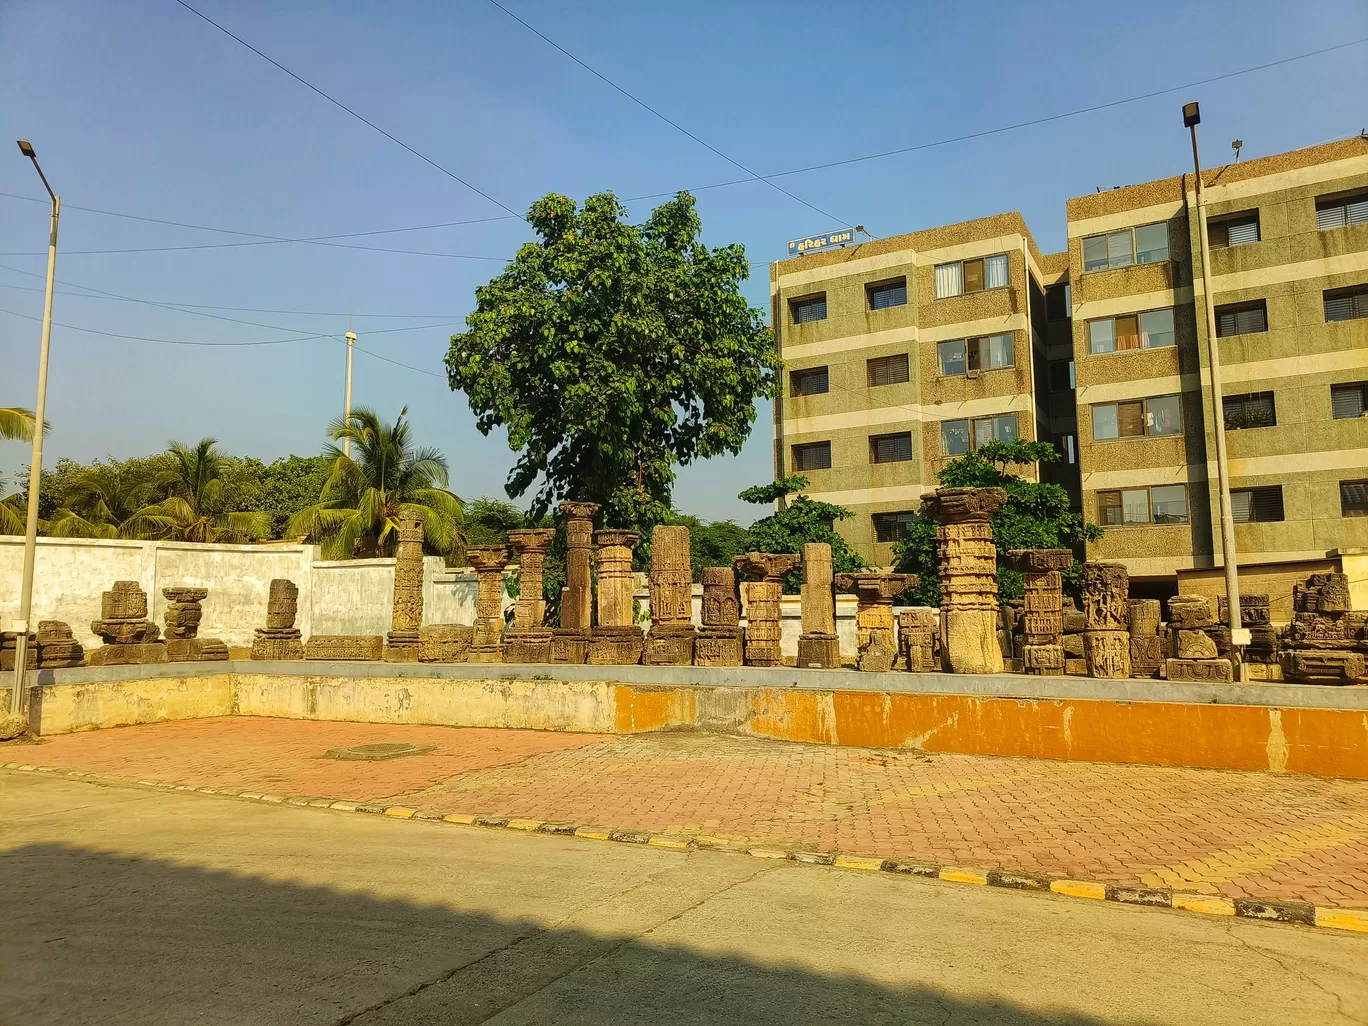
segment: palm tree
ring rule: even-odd
[[[0,408],[0,439],[9,440],[28,441],[32,440],[35,421],[35,415],[31,410],[20,408]],[[51,424],[45,423],[44,427],[45,433],[50,430]]]
[[[224,477],[229,468],[229,457],[216,449],[217,439],[203,438],[193,449],[173,440],[166,454],[171,457],[171,466],[154,478],[152,485],[167,492],[166,498],[140,509],[121,527],[140,536],[196,542],[248,542],[270,536],[269,517],[263,511],[215,512],[222,502]]]
[[[26,530],[26,504],[19,493],[12,493],[0,499],[0,535],[23,535]]]
[[[440,554],[452,554],[464,545],[462,500],[448,490],[448,467],[445,457],[435,448],[414,446],[405,406],[392,426],[382,423],[374,409],[354,408],[349,418],[336,418],[328,427],[332,440],[322,452],[332,463],[318,502],[291,517],[286,534],[305,536],[321,544],[325,558],[340,559],[394,554],[400,513],[408,508],[425,514],[425,547]],[[354,456],[347,456],[335,442],[350,441]]]
[[[129,538],[138,536],[137,526],[149,527],[137,519],[155,486],[145,473],[140,473],[126,463],[122,465],[112,461],[107,465],[98,461],[72,478],[68,491],[69,505],[58,509],[47,525],[48,533],[54,537],[107,538]]]

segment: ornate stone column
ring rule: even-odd
[[[696,632],[692,620],[692,568],[690,548],[690,533],[688,527],[659,525],[653,529],[650,583],[650,608],[651,624],[643,661],[653,665],[688,665],[692,662]]]
[[[842,664],[835,620],[835,596],[833,584],[833,563],[831,547],[828,543],[808,543],[803,546],[801,595],[802,631],[798,640],[798,666],[805,668],[840,668]]]
[[[101,601],[101,619],[91,622],[91,632],[101,637],[104,644],[87,655],[89,666],[102,666],[168,662],[168,656],[165,644],[159,640],[160,628],[147,618],[148,608],[147,596],[136,581],[116,581],[111,590],[103,593]],[[36,645],[30,645],[26,655],[26,663],[33,659],[35,669],[38,654]],[[266,658],[300,658],[288,651]],[[275,598],[275,584],[288,582],[272,582],[271,597]],[[293,622],[293,608],[291,610],[290,626]],[[298,631],[293,635],[298,644]],[[253,657],[258,659],[254,645]]]
[[[504,626],[502,602],[503,596],[503,573],[508,563],[508,549],[501,545],[467,547],[466,556],[477,575],[477,608],[472,641],[467,660],[473,663],[496,663],[504,661],[500,641]]]
[[[591,569],[592,523],[602,507],[596,503],[568,501],[561,504],[560,509],[565,519],[567,536],[566,573],[566,588],[562,598],[559,627],[553,633],[551,647],[551,661],[558,663],[584,663],[587,657],[589,637],[592,626],[592,606],[593,598]]]
[[[203,616],[202,603],[208,594],[208,588],[173,587],[162,589],[163,596],[169,601],[165,611],[167,651],[168,661],[214,661],[227,660],[229,654],[226,644],[219,639],[198,637],[198,630]]]
[[[781,616],[782,578],[800,563],[799,555],[752,552],[734,558],[734,566],[747,579],[743,586],[747,618],[744,655],[746,665],[761,666],[782,666],[781,635]]]
[[[880,672],[891,670],[896,656],[894,629],[893,601],[896,596],[917,585],[917,575],[873,571],[836,575],[836,586],[839,590],[855,593],[858,599],[857,618],[858,668],[863,671]]]
[[[633,621],[633,595],[632,550],[639,536],[636,531],[610,529],[594,532],[593,539],[598,548],[598,622],[591,634],[587,663],[602,665],[633,665],[640,661],[644,646],[643,629]]]
[[[288,579],[273,579],[269,585],[266,626],[255,631],[251,659],[276,660],[303,660],[304,654],[301,633],[294,625],[297,612],[298,586]]]
[[[1124,564],[1088,561],[1083,567],[1083,591],[1086,626],[1084,634],[1084,650],[1090,676],[1101,678],[1127,678],[1131,676],[1129,620],[1128,574]]]
[[[922,514],[938,521],[937,544],[941,593],[940,644],[942,668],[948,672],[994,674],[1003,672],[1003,660],[997,636],[998,607],[996,579],[996,550],[989,518],[1002,509],[1008,499],[1005,490],[997,488],[942,488],[922,496]]]
[[[1161,619],[1161,602],[1156,599],[1133,599],[1128,602],[1128,618],[1131,677],[1148,678],[1157,676],[1165,661],[1163,642],[1159,635]]]
[[[930,607],[917,607],[900,612],[898,616],[898,642],[905,669],[910,672],[928,672],[939,668],[938,653],[937,610]]]
[[[701,666],[741,666],[743,662],[742,630],[739,624],[740,609],[735,572],[732,567],[713,567],[704,569],[702,573],[703,594],[701,616],[702,625],[695,640],[695,664]]]
[[[1035,550],[1011,550],[1008,554],[1011,566],[1023,575],[1024,593],[1023,632],[1024,638],[1023,671],[1032,675],[1063,675],[1065,670],[1063,642],[1063,603],[1061,571],[1072,565],[1073,553],[1066,549],[1039,549]]]
[[[551,629],[542,625],[545,605],[543,593],[543,571],[545,556],[555,536],[555,528],[511,529],[507,534],[510,544],[519,556],[519,593],[515,602],[514,621],[505,635],[504,660],[513,663],[542,663],[550,661]]]
[[[423,614],[423,554],[424,518],[422,514],[405,509],[400,515],[394,577],[392,625],[386,641],[385,660],[396,662],[418,662],[420,653],[420,632]]]

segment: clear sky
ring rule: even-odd
[[[180,341],[244,343],[329,333],[336,337],[240,348],[156,344],[56,327],[53,334],[46,459],[139,455],[213,435],[231,452],[265,458],[318,452],[326,422],[341,411],[348,310],[363,348],[427,373],[356,354],[353,400],[393,417],[406,403],[419,439],[446,451],[458,495],[499,495],[513,458],[502,435],[479,436],[463,395],[450,393],[440,361],[481,285],[530,233],[516,218],[340,240],[349,245],[424,251],[437,257],[297,243],[164,250],[257,240],[92,213],[76,206],[292,239],[501,217],[505,212],[323,99],[171,0],[0,0],[0,192],[43,198],[40,182],[10,139],[29,138],[64,202],[54,318],[63,325]],[[1361,1],[1111,4],[969,4],[556,0],[502,0],[522,19],[707,142],[761,175],[973,133],[1169,88],[1368,36],[1368,5]],[[578,198],[609,188],[626,199],[745,178],[736,168],[611,89],[485,0],[387,3],[189,0],[208,16],[500,202],[520,211],[549,190]],[[1191,155],[1179,108],[1188,98],[1202,101],[1205,163],[1223,163],[1238,136],[1246,159],[1351,135],[1368,125],[1368,43],[1202,86],[982,138],[780,179],[825,216],[756,181],[696,193],[709,243],[742,242],[756,266],[746,294],[767,310],[767,262],[782,256],[786,239],[858,222],[880,237],[1020,209],[1043,251],[1063,249],[1065,198],[1188,170]],[[704,518],[754,518],[735,492],[770,476],[770,408],[764,404],[742,456],[681,469],[675,504]],[[0,195],[0,310],[41,316],[46,206]],[[0,313],[0,405],[33,405],[39,323]],[[220,320],[146,304],[91,298],[75,285],[167,304],[205,304]],[[27,462],[27,447],[0,442],[0,477]],[[647,216],[646,200],[630,203],[633,218]]]

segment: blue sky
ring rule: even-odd
[[[430,372],[418,373],[357,353],[353,397],[391,417],[406,404],[420,440],[446,451],[458,495],[499,495],[513,458],[502,435],[480,436],[463,396],[447,389],[440,360],[483,283],[530,233],[514,218],[341,241],[448,255],[419,256],[298,243],[79,256],[77,250],[180,248],[252,239],[88,213],[75,205],[293,239],[499,217],[503,211],[333,106],[171,0],[0,0],[0,192],[43,197],[36,175],[9,139],[30,138],[63,203],[58,280],[155,302],[310,313],[204,310],[253,325],[150,306],[58,293],[53,318],[62,324],[162,339],[240,343],[346,331],[347,312],[433,316],[429,319],[358,316],[359,347]],[[1180,103],[1201,99],[1206,163],[1228,160],[1230,139],[1243,138],[1245,159],[1347,136],[1368,125],[1368,44],[1171,94],[966,142],[781,179],[783,186],[834,217],[822,216],[759,182],[701,190],[745,175],[608,87],[484,0],[438,3],[190,1],[205,14],[516,211],[551,190],[578,198],[609,188],[624,198],[695,188],[709,243],[743,242],[757,267],[746,292],[767,309],[766,262],[782,256],[785,239],[858,222],[880,237],[1018,208],[1045,252],[1063,248],[1066,197],[1182,172],[1191,165]],[[1166,88],[1368,36],[1368,6],[1357,0],[1144,5],[831,3],[626,3],[503,0],[518,16],[706,141],[762,174],[976,132]],[[341,411],[345,348],[337,338],[241,348],[164,345],[54,328],[46,459],[139,455],[211,434],[232,452],[265,458],[318,452],[327,420]],[[764,404],[742,455],[680,469],[676,505],[706,518],[754,518],[735,492],[770,475],[770,408]],[[47,226],[45,205],[0,197],[0,310],[39,317]],[[33,405],[38,322],[0,313],[0,405]],[[0,442],[0,475],[12,475],[27,461],[26,447]],[[631,203],[633,218],[645,218],[650,201]]]

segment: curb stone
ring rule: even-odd
[[[1046,877],[996,868],[944,867],[902,858],[886,858],[850,853],[791,850],[770,846],[749,846],[732,839],[705,835],[657,834],[645,830],[602,828],[559,821],[443,812],[436,810],[318,798],[293,797],[184,785],[105,774],[66,770],[64,776],[85,782],[177,791],[280,805],[290,805],[383,816],[394,819],[410,819],[649,846],[678,851],[713,851],[865,872],[876,871],[970,885],[1048,893],[1060,896],[1159,908],[1177,909],[1207,915],[1243,918],[1368,934],[1368,910],[1318,905],[1293,899],[1241,898],[1105,882]],[[59,773],[59,768],[6,762],[0,769],[16,772]]]

